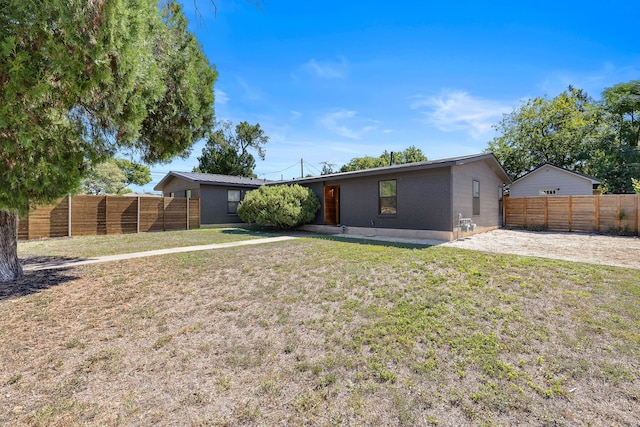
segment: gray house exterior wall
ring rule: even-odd
[[[458,215],[461,214],[463,218],[471,218],[478,228],[489,228],[502,226],[503,220],[500,210],[500,196],[504,182],[494,171],[489,163],[484,161],[479,161],[451,167],[452,191],[451,195],[452,205],[451,227],[456,227],[458,220]],[[478,181],[480,186],[480,215],[473,215],[473,198],[472,189],[474,180]]]
[[[164,197],[171,197],[171,193],[178,198],[183,198],[187,196],[187,191],[191,189],[191,198],[200,198],[200,216],[202,225],[215,225],[244,223],[237,214],[228,214],[228,190],[241,190],[241,200],[243,200],[247,192],[260,186],[259,180],[253,180],[249,178],[231,177],[222,177],[224,182],[198,182],[186,177],[206,178],[207,174],[177,173],[179,177],[170,173],[156,188],[161,187]],[[221,176],[210,175],[216,180]]]
[[[323,226],[339,224],[351,233],[427,238],[442,240],[452,240],[456,236],[459,212],[465,218],[471,218],[476,225],[476,232],[496,228],[502,225],[499,188],[512,182],[495,157],[490,153],[447,159],[392,166],[374,169],[303,178],[290,181],[270,182],[242,178],[190,173],[171,173],[157,185],[156,189],[162,188],[166,197],[172,192],[178,197],[185,197],[185,190],[191,190],[192,197],[200,197],[202,224],[230,224],[242,222],[238,216],[227,212],[227,190],[241,190],[242,200],[247,192],[264,185],[300,184],[311,189],[319,199],[321,207],[312,224],[319,230]],[[387,180],[396,180],[396,214],[380,214],[379,182]],[[325,221],[325,189],[331,194],[339,194],[336,217],[335,198],[327,210],[331,214],[332,221]],[[473,215],[472,184],[474,180],[479,182],[480,193],[479,214]]]
[[[172,192],[175,197],[186,197],[186,191],[191,189],[191,198],[200,198],[200,184],[189,181],[175,177],[170,177],[165,184],[162,190],[164,197],[171,197]]]
[[[404,172],[392,172],[379,175],[328,180],[321,183],[301,184],[310,187],[321,201],[321,209],[315,219],[314,224],[324,225],[324,197],[323,190],[324,186],[340,186],[340,223],[347,226],[404,229],[439,230],[447,230],[450,226],[451,207],[448,201],[450,192],[450,182],[448,168],[442,168],[433,170]],[[379,213],[379,199],[378,186],[380,181],[396,179],[397,215],[384,215]]]
[[[206,225],[209,224],[227,224],[244,223],[237,214],[232,214],[228,213],[227,205],[228,197],[228,190],[241,190],[241,201],[250,189],[236,187],[201,184],[201,223]]]
[[[511,180],[492,154],[487,154],[454,159],[393,167],[297,180],[298,184],[311,188],[321,202],[321,208],[312,224],[325,226],[324,186],[340,186],[339,221],[342,226],[366,229],[366,233],[377,233],[383,230],[405,230],[434,231],[433,237],[452,239],[457,228],[459,212],[465,218],[471,218],[479,232],[502,226],[501,201],[501,188]],[[379,181],[396,179],[397,215],[379,214]],[[475,179],[479,182],[480,193],[479,214],[473,215],[473,205],[472,184]]]

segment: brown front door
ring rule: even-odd
[[[339,224],[340,220],[339,213],[339,196],[340,190],[339,186],[324,186],[324,221],[326,225],[335,225]]]

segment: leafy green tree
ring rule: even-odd
[[[385,150],[379,157],[366,156],[353,158],[345,165],[341,167],[340,172],[345,172],[369,169],[387,166],[391,165],[391,153]],[[422,150],[412,145],[404,150],[393,153],[393,164],[402,164],[426,161],[427,157],[423,154]]]
[[[137,151],[143,161],[149,163],[167,161],[177,155],[185,155],[192,143],[205,135],[211,128],[213,116],[213,85],[217,74],[204,55],[196,39],[186,29],[186,22],[179,6],[174,0],[163,1],[159,9],[157,0],[119,0],[87,1],[49,0],[45,2],[3,0],[0,5],[0,155],[0,281],[8,281],[22,274],[16,251],[16,215],[26,215],[31,207],[51,202],[78,186],[86,171],[85,164],[104,160],[121,148]]]
[[[122,194],[132,191],[126,188],[131,184],[140,185],[145,185],[151,181],[150,169],[146,166],[132,162],[126,159],[110,159],[105,162],[94,165],[89,168],[86,176],[82,182],[82,191],[88,194]]]
[[[588,166],[588,172],[603,181],[602,187],[605,192],[616,193],[634,193],[633,178],[640,176],[640,79],[626,83],[621,83],[605,89],[603,93],[603,100],[600,107],[606,124],[602,129],[601,135],[590,155]]]
[[[566,91],[551,99],[537,97],[526,101],[512,113],[508,114],[494,127],[501,135],[489,142],[487,151],[492,151],[513,178],[518,178],[533,169],[545,163],[551,163],[557,166],[580,172],[584,171],[591,147],[599,137],[601,117],[593,102],[586,93],[570,86]]]
[[[260,159],[265,160],[265,146],[269,139],[264,133],[259,124],[251,125],[245,120],[233,128],[231,121],[223,121],[211,135],[202,151],[202,155],[198,157],[199,165],[193,171],[197,172],[248,177],[256,177],[253,171],[256,165],[254,156],[248,150],[256,151]]]
[[[126,159],[113,159],[114,162],[125,175],[124,186],[135,185],[142,186],[149,183],[152,179],[151,177],[150,168],[144,165],[133,162]]]
[[[120,169],[116,163],[112,161],[107,161],[91,167],[87,175],[82,182],[82,189],[84,193],[97,195],[104,194],[116,194],[124,188],[124,182],[126,179],[124,172]]]
[[[296,185],[263,186],[246,194],[245,199],[238,205],[238,215],[244,221],[251,224],[274,226],[280,229],[288,229],[312,222],[320,208],[320,202],[311,189],[296,184]]]

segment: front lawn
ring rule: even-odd
[[[496,255],[443,247],[420,247],[318,238],[304,238],[256,246],[187,253],[86,266],[53,273],[29,273],[23,281],[14,285],[16,293],[0,298],[0,424],[15,425],[428,425],[635,425],[639,424],[640,374],[640,271],[534,258]]]
[[[267,237],[272,234],[246,228],[203,228],[201,229],[175,231],[95,236],[22,241],[18,245],[18,253],[20,258],[26,258],[36,256],[78,257],[90,257],[137,252],[176,247],[204,245]]]

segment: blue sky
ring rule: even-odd
[[[220,73],[215,86],[216,119],[259,123],[269,137],[264,161],[257,159],[256,174],[265,179],[289,179],[300,176],[300,160],[304,159],[304,174],[319,175],[323,162],[333,163],[335,170],[355,157],[380,155],[384,150],[397,151],[415,144],[430,160],[482,152],[495,134],[491,126],[519,106],[523,99],[538,96],[555,96],[570,85],[584,89],[597,100],[605,87],[640,78],[640,60],[634,2],[547,1],[511,2],[347,1],[260,1],[260,6],[240,0],[216,0],[217,13],[207,0],[197,0],[200,16],[195,13],[193,0],[185,0],[185,12],[209,59]],[[133,187],[134,191],[150,190],[169,171],[192,171],[205,143],[195,143],[190,158],[152,167],[152,182],[143,188]]]

